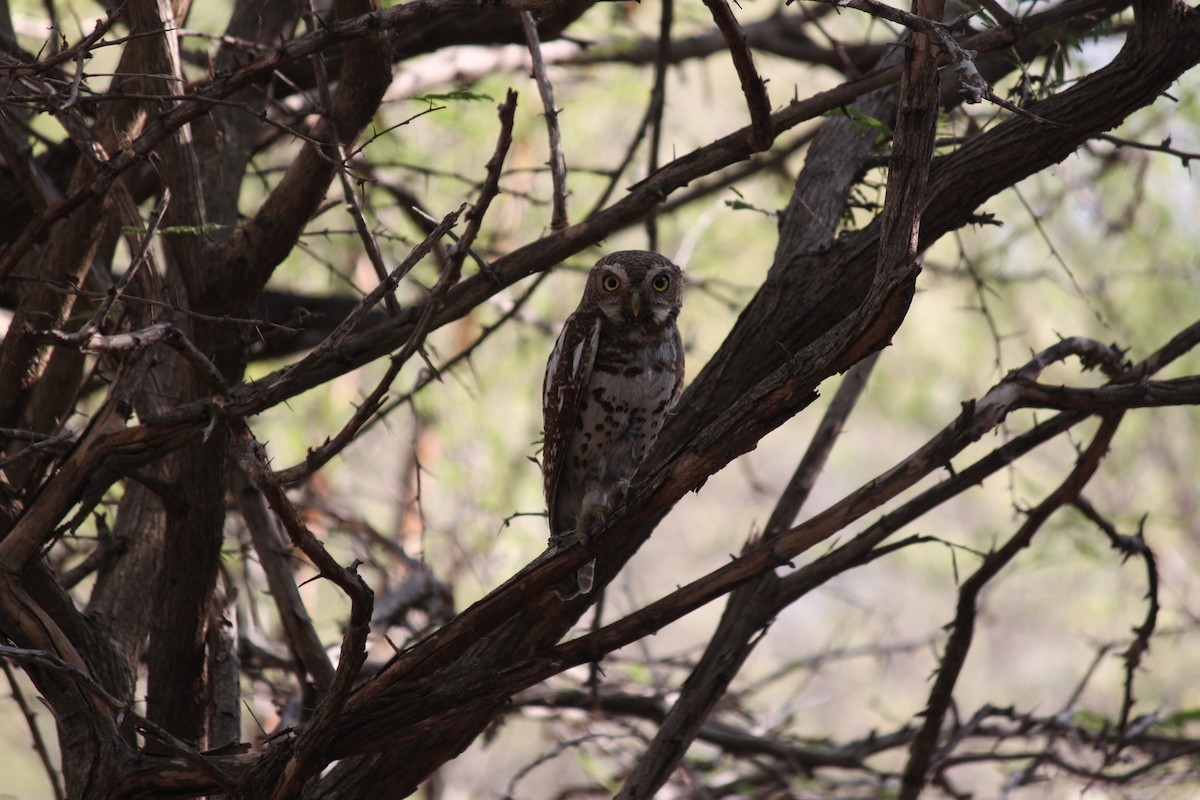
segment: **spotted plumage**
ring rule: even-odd
[[[606,517],[623,499],[664,423],[667,412],[681,393],[684,371],[684,354],[676,321],[682,302],[683,277],[681,270],[662,255],[645,251],[620,251],[604,257],[591,269],[579,307],[567,320],[548,362],[543,388],[544,445],[542,463],[544,488],[549,514],[551,546],[560,549],[587,542],[601,531]],[[590,562],[557,591],[565,599],[592,590],[594,562]]]

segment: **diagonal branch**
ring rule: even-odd
[[[755,68],[752,55],[747,42],[746,35],[733,13],[727,0],[704,0],[729,50],[746,99],[751,121],[747,142],[750,152],[759,152],[769,149],[774,139],[774,133],[771,121],[771,108],[765,84]]]
[[[520,17],[531,58],[532,70],[542,103],[548,133],[550,156],[549,163],[553,188],[551,230],[559,230],[568,226],[566,168],[560,129],[558,122],[558,110],[555,103],[553,88],[548,76],[545,62],[542,55],[538,32],[531,11],[521,11]]]
[[[386,282],[388,275],[379,247],[365,220],[362,207],[350,178],[348,166],[349,156],[339,134],[337,124],[331,124],[326,127],[332,147],[335,152],[336,169],[343,192],[343,200],[370,262],[380,282]],[[312,58],[318,91],[323,112],[328,118],[334,106],[323,53],[317,53]],[[394,318],[400,313],[400,307],[393,290],[385,295],[384,300],[388,315]],[[305,18],[310,31],[318,29],[320,20],[313,2],[309,0],[307,13]]]
[[[952,632],[944,651],[923,717],[924,723],[910,746],[909,757],[902,776],[899,800],[916,800],[935,765],[938,742],[944,717],[952,701],[953,690],[964,665],[972,640],[980,592],[1030,541],[1050,516],[1062,506],[1072,504],[1098,468],[1125,413],[1118,411],[1106,415],[1088,447],[1080,457],[1065,481],[1050,495],[1031,511],[1016,533],[1000,548],[987,556],[980,567],[962,585]]]
[[[467,225],[445,265],[417,326],[401,349],[391,357],[388,368],[375,387],[339,432],[316,450],[311,450],[301,464],[275,474],[276,479],[285,484],[297,483],[307,478],[352,442],[359,432],[383,406],[387,392],[405,364],[421,348],[444,296],[459,280],[465,259],[480,229],[485,214],[491,202],[499,192],[499,179],[512,139],[517,96],[510,89],[505,103],[499,107],[500,127],[496,148],[486,166],[487,174],[475,204],[467,214]],[[381,290],[390,296],[397,281],[450,229],[461,212],[461,208],[444,219],[409,256],[360,306],[327,340],[304,361],[315,360],[321,357],[317,350],[326,352],[354,328],[369,309],[368,299],[376,299]],[[302,369],[298,367],[292,374],[303,373]]]
[[[759,634],[777,612],[780,583],[774,571],[767,571],[732,593],[716,630],[668,713],[664,717],[653,740],[638,761],[617,797],[621,800],[652,797],[667,780],[697,736],[701,735],[709,715],[759,641]],[[764,530],[763,538],[768,540],[790,527],[863,389],[877,358],[877,352],[848,371],[787,487],[782,494]],[[749,541],[745,549],[752,549],[757,542]]]
[[[243,419],[226,416],[225,423],[231,432],[231,453],[238,464],[262,493],[282,524],[293,544],[305,554],[323,577],[338,586],[351,600],[351,614],[341,646],[337,667],[328,692],[299,736],[282,779],[274,787],[272,798],[296,797],[306,781],[328,763],[325,753],[335,729],[331,723],[341,714],[366,657],[366,646],[373,606],[373,592],[357,572],[357,564],[344,568],[334,559],[304,523],[298,511],[288,498],[282,486],[267,467],[264,448],[255,438]]]

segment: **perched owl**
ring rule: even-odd
[[[544,441],[542,471],[549,518],[551,546],[562,550],[576,543],[585,544],[601,531],[606,515],[623,501],[632,481],[663,426],[667,412],[680,395],[684,374],[684,354],[676,320],[682,303],[683,277],[681,269],[660,254],[644,251],[621,251],[602,257],[590,271],[580,304],[566,322],[548,362],[543,388]],[[594,560],[557,589],[560,598],[569,599],[593,588]]]

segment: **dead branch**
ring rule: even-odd
[[[548,76],[541,49],[537,28],[531,12],[522,10],[520,16],[531,59],[532,71],[542,103],[548,134],[550,155],[549,162],[553,187],[553,208],[550,228],[559,231],[569,224],[567,209],[566,167],[558,118],[559,111],[555,103],[553,88]]]
[[[750,152],[759,152],[769,149],[774,139],[774,132],[770,121],[771,109],[765,84],[755,68],[745,32],[738,22],[726,0],[704,0],[731,54],[746,100],[751,120],[748,144]]]

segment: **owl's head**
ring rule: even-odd
[[[627,323],[651,320],[660,325],[672,320],[678,315],[682,303],[683,274],[681,269],[664,256],[654,252],[630,250],[614,252],[601,258],[590,271],[581,306],[598,308],[611,322]]]

